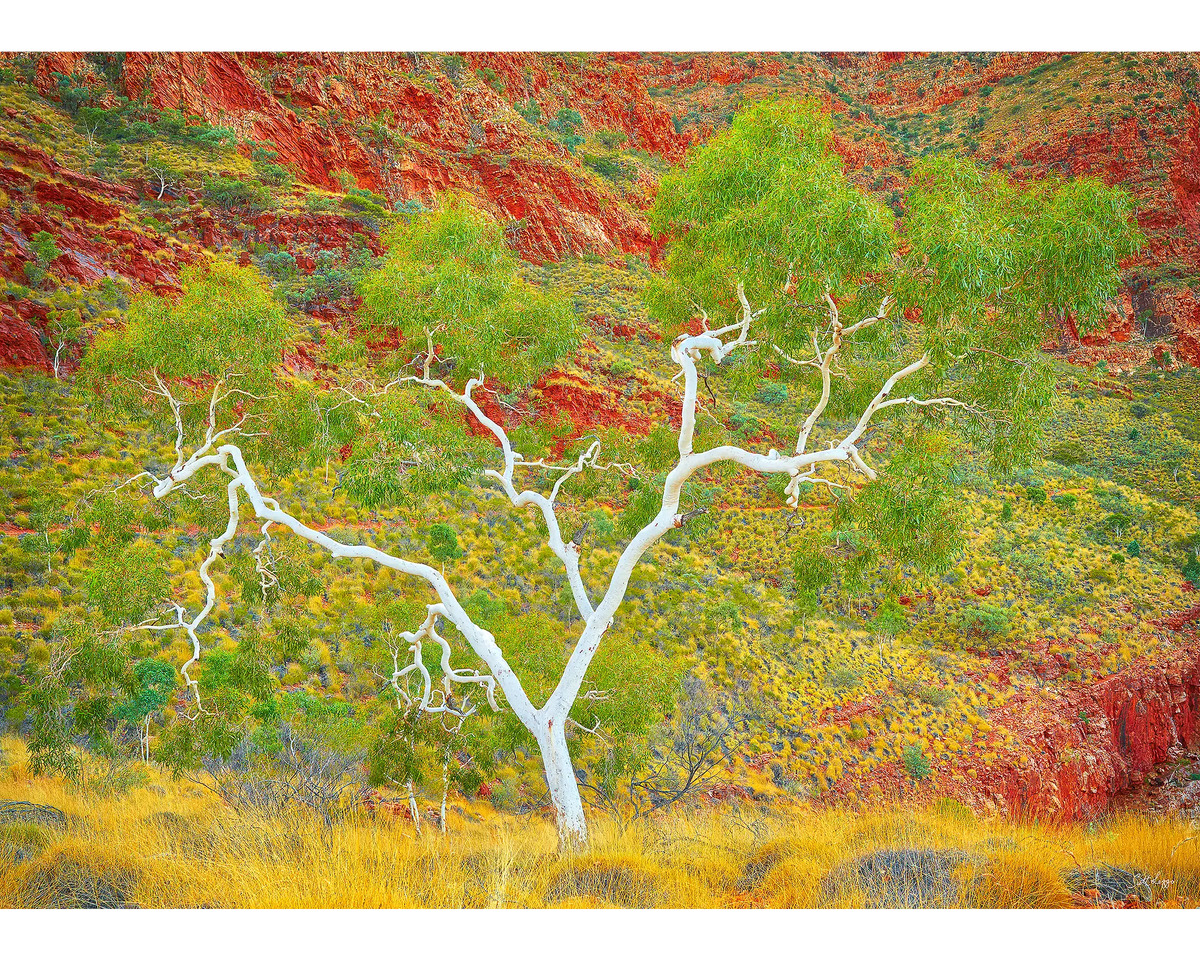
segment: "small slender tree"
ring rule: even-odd
[[[988,451],[997,470],[1020,462],[1034,452],[1052,381],[1038,346],[1056,310],[1095,320],[1118,289],[1120,263],[1139,243],[1128,197],[1093,180],[1020,186],[965,162],[941,155],[916,164],[901,219],[846,178],[827,120],[813,103],[755,105],[664,178],[651,220],[669,242],[666,269],[651,285],[652,312],[677,332],[668,349],[682,383],[676,428],[659,425],[648,440],[655,480],[642,480],[620,522],[629,538],[597,591],[580,571],[588,542],[583,527],[570,537],[559,512],[564,488],[630,473],[630,466],[605,460],[597,440],[564,465],[522,454],[519,429],[506,426],[499,397],[533,381],[568,355],[578,341],[570,310],[557,296],[523,281],[495,226],[456,199],[392,232],[386,262],[364,285],[363,322],[396,327],[401,365],[384,385],[276,376],[280,350],[292,331],[263,283],[225,264],[187,275],[181,300],[140,300],[123,332],[98,337],[85,370],[114,403],[154,397],[168,404],[174,425],[174,461],[142,476],[160,501],[216,472],[224,483],[225,522],[200,567],[206,602],[193,614],[176,604],[173,619],[142,623],[146,630],[182,630],[194,651],[182,670],[199,717],[205,709],[202,687],[191,675],[217,595],[211,571],[250,511],[261,538],[254,553],[265,594],[272,584],[271,543],[284,530],[339,559],[363,558],[423,583],[432,595],[420,621],[394,639],[398,654],[392,681],[409,705],[431,713],[465,714],[468,693],[495,711],[505,705],[537,743],[563,842],[585,841],[586,821],[568,746],[568,723],[598,730],[590,717],[610,692],[588,682],[641,559],[664,535],[709,516],[715,501],[699,492],[717,469],[739,468],[779,479],[789,506],[797,506],[804,483],[851,490],[840,523],[859,560],[888,555],[909,563],[946,564],[962,536],[954,515],[956,434]],[[303,462],[314,468],[352,438],[340,485],[368,507],[403,501],[423,504],[481,472],[512,506],[541,520],[550,554],[566,578],[578,621],[553,625],[569,648],[560,670],[552,654],[522,662],[515,620],[489,630],[439,567],[366,543],[347,543],[298,518],[262,486]],[[778,364],[812,376],[816,389],[787,449],[750,449],[725,429],[701,398],[700,379],[724,371],[723,386],[753,392]],[[898,454],[881,464],[869,448],[872,431],[886,424],[902,442]],[[459,641],[475,654],[476,666],[454,666]],[[552,668],[555,674],[535,700],[532,676]],[[435,650],[440,674],[428,669],[427,650]]]

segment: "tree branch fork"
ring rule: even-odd
[[[787,474],[787,505],[797,507],[801,483],[846,486],[817,474],[820,467],[838,464],[874,480],[877,472],[866,463],[858,446],[877,413],[901,405],[973,408],[951,397],[894,396],[897,384],[929,365],[928,353],[890,375],[849,432],[823,450],[808,451],[808,442],[829,401],[834,361],[847,338],[885,319],[892,302],[886,297],[874,315],[844,326],[833,299],[826,294],[829,319],[824,331],[813,326],[813,357],[798,361],[777,350],[787,361],[819,370],[822,395],[799,427],[794,451],[762,453],[727,444],[696,452],[694,446],[700,361],[706,356],[717,365],[739,349],[753,345],[750,329],[764,310],[753,311],[739,283],[740,320],[720,328],[678,337],[671,346],[671,358],[680,368],[684,386],[676,463],[666,476],[659,512],[628,542],[595,605],[580,573],[581,541],[564,541],[556,509],[558,496],[567,480],[587,470],[631,470],[628,464],[601,464],[596,440],[570,465],[525,460],[513,447],[505,429],[484,412],[472,395],[485,382],[482,372],[458,392],[432,373],[436,357],[432,330],[427,331],[428,348],[417,373],[396,379],[364,398],[343,388],[350,401],[370,406],[369,399],[400,385],[413,384],[448,395],[495,437],[503,458],[502,468],[485,470],[515,508],[536,508],[545,526],[547,544],[564,569],[583,625],[557,685],[541,708],[531,702],[494,636],[470,618],[440,569],[369,546],[342,543],[300,521],[261,491],[235,439],[246,435],[244,414],[231,426],[218,429],[218,409],[231,395],[250,395],[217,381],[210,399],[204,437],[194,451],[186,455],[182,405],[156,372],[146,391],[167,400],[176,426],[175,463],[162,479],[147,473],[156,500],[179,490],[196,474],[211,467],[227,475],[228,523],[212,540],[198,573],[205,588],[205,603],[192,618],[175,602],[173,622],[146,621],[135,629],[185,631],[193,652],[180,671],[200,712],[204,712],[199,685],[190,672],[202,655],[200,631],[216,602],[216,588],[209,569],[237,533],[244,499],[261,525],[261,540],[253,552],[264,591],[277,586],[271,563],[269,528],[281,526],[339,559],[363,558],[426,582],[436,596],[422,625],[392,638],[394,668],[390,681],[401,707],[457,717],[460,722],[477,710],[467,696],[455,702],[450,683],[481,688],[490,707],[497,710],[496,687],[540,744],[561,829],[582,838],[585,828],[565,740],[565,726],[597,649],[624,598],[635,566],[654,543],[695,514],[678,511],[683,485],[700,470],[727,461],[761,474]],[[436,629],[440,618],[451,622],[489,672],[454,669],[451,644]],[[514,472],[519,468],[558,474],[548,495],[517,485]],[[423,644],[433,643],[441,648],[442,684],[435,686],[422,659]],[[410,662],[400,667],[400,643],[407,645]],[[419,692],[409,692],[409,681],[419,677]]]

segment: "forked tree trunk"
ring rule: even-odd
[[[407,785],[408,795],[411,819],[414,824],[417,833],[421,834],[420,815],[418,804],[415,795],[413,780],[409,779]]]

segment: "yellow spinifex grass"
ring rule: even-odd
[[[817,810],[801,804],[725,806],[672,814],[630,826],[593,816],[591,845],[584,851],[560,855],[551,819],[496,814],[483,804],[460,807],[444,837],[430,823],[419,836],[409,822],[389,816],[350,815],[329,826],[305,813],[263,817],[236,814],[200,787],[148,770],[143,785],[107,796],[51,777],[30,777],[19,741],[4,742],[9,765],[0,767],[0,798],[57,806],[69,816],[67,827],[0,824],[0,906],[66,906],[79,889],[118,891],[120,900],[146,908],[499,907],[854,907],[889,902],[885,891],[902,894],[903,877],[882,876],[896,851],[917,851],[945,869],[904,902],[935,906],[1022,908],[1066,907],[1079,902],[1067,887],[1066,872],[1106,865],[1148,876],[1155,905],[1195,905],[1200,899],[1200,839],[1186,821],[1117,817],[1100,824],[1060,826],[978,818],[951,800],[920,808],[893,808],[874,811]],[[871,873],[858,870],[864,858],[883,853]]]

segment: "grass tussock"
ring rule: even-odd
[[[257,817],[234,814],[203,789],[148,773],[145,784],[120,794],[86,792],[55,778],[32,778],[20,761],[0,771],[0,799],[49,805],[65,812],[62,823],[14,822],[0,825],[0,905],[8,907],[192,908],[197,907],[675,907],[1068,907],[1121,898],[1129,892],[1157,907],[1200,904],[1200,843],[1186,821],[1123,817],[1092,825],[1056,826],[978,819],[956,804],[868,811],[817,810],[801,804],[721,807],[671,815],[629,827],[594,817],[590,847],[574,854],[559,854],[553,822],[539,816],[452,817],[445,837],[429,827],[420,836],[405,819],[354,813],[330,826],[310,815]]]

